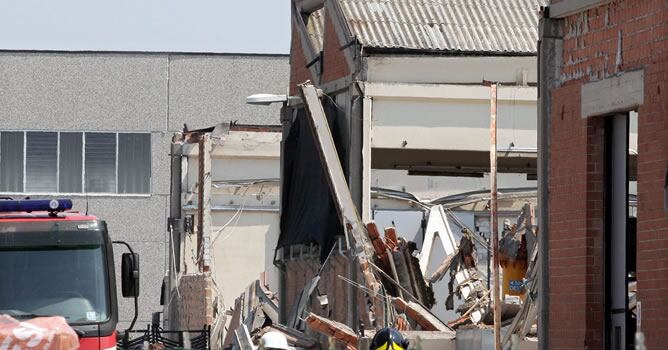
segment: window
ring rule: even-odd
[[[0,192],[9,193],[94,193],[145,194],[150,193],[151,145],[150,133],[63,132],[31,132],[2,131],[0,135]]]
[[[110,133],[87,133],[85,136],[85,192],[116,192],[116,134]]]

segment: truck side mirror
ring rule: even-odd
[[[139,297],[139,255],[136,253],[122,253],[122,262],[121,266],[122,274],[121,278],[122,280],[122,294],[124,298]]]

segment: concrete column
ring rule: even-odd
[[[549,180],[550,130],[552,107],[550,90],[559,85],[560,71],[562,62],[563,26],[563,20],[541,18],[539,24],[538,63],[538,163],[537,171],[538,185],[538,208],[539,212],[538,221],[539,230],[538,239],[538,244],[540,264],[538,290],[538,327],[539,349],[544,350],[549,349],[549,243]]]

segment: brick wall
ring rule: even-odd
[[[316,84],[333,81],[351,74],[347,61],[342,48],[346,43],[341,43],[338,37],[331,14],[325,10],[324,17],[324,25],[323,50],[321,59],[323,64],[322,77],[312,77],[310,70],[306,67],[307,61],[306,55],[297,30],[293,22],[292,29],[290,69],[290,94],[297,94],[297,84],[309,79]],[[320,64],[319,61],[313,64]]]
[[[292,25],[291,43],[290,66],[290,78],[289,93],[294,96],[298,95],[297,85],[308,80],[314,81],[314,77],[312,77],[310,70],[305,66],[308,64],[305,52],[302,46],[298,31],[293,22]]]
[[[664,0],[644,1],[618,1],[565,18],[561,86],[553,90],[550,162],[550,324],[550,344],[552,349],[603,349],[603,338],[603,243],[603,198],[603,117],[580,118],[580,91],[582,84],[610,77],[625,71],[645,69],[645,102],[638,110],[638,260],[637,271],[639,298],[642,303],[642,329],[646,334],[648,349],[666,348],[663,334],[668,327],[668,214],[663,209],[662,191],[668,160],[668,2]]]
[[[336,250],[334,254],[329,258],[323,270],[318,288],[321,294],[326,294],[328,297],[329,306],[323,309],[318,306],[317,301],[313,298],[308,310],[320,315],[342,323],[347,324],[348,300],[348,288],[349,284],[338,277],[339,275],[348,278],[349,274],[348,270],[349,266],[347,257],[339,255]],[[306,258],[287,261],[286,286],[287,310],[291,310],[301,291],[307,283],[316,275],[320,268],[320,264],[318,258]],[[368,325],[368,317],[365,313],[366,308],[364,295],[358,289],[358,301],[360,318]],[[362,275],[358,271],[358,276]],[[357,282],[363,284],[361,280]]]
[[[600,347],[603,329],[602,314],[603,285],[602,274],[602,259],[595,259],[603,253],[603,185],[602,176],[603,148],[602,119],[582,119],[580,115],[580,87],[576,84],[553,91],[552,142],[550,161],[550,267],[550,317],[551,325],[550,334],[551,343],[554,348],[575,349]]]
[[[324,62],[322,83],[333,81],[351,74],[345,55],[341,48],[347,43],[341,43],[337,35],[334,25],[333,19],[330,13],[325,13],[325,23],[323,47],[323,58]]]
[[[177,312],[177,324],[176,329],[185,330],[192,330],[203,329],[204,326],[213,324],[214,318],[213,310],[214,306],[214,300],[212,282],[210,275],[206,274],[190,274],[182,276],[179,282],[179,287],[180,297],[176,297],[175,301]]]
[[[663,211],[662,190],[668,168],[668,30],[668,6],[663,9],[663,52],[653,58],[654,62],[646,68],[645,83],[645,104],[639,109],[638,166],[638,243],[637,252],[638,256],[637,269],[638,287],[639,293],[638,298],[642,303],[642,329],[648,339],[649,348],[657,349],[666,347],[665,334],[668,329],[668,212]]]

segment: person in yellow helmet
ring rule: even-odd
[[[383,328],[376,333],[371,342],[370,350],[408,350],[409,341],[402,336],[398,331],[392,328]]]

